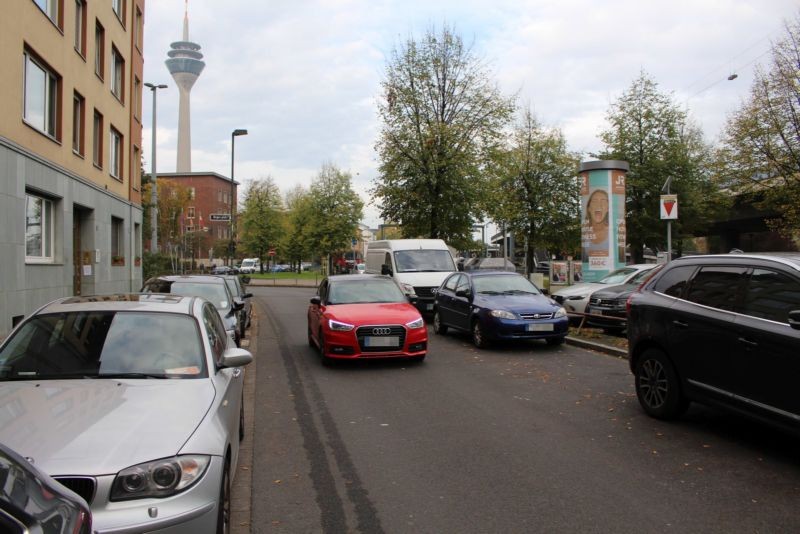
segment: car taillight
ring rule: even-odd
[[[626,303],[626,315],[629,316],[631,311],[631,300],[632,298],[635,293],[633,293],[627,298]],[[638,291],[641,288],[637,288],[637,293]]]

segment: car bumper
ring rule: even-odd
[[[586,318],[586,324],[608,328],[624,328],[626,325],[626,309],[604,308],[596,307],[591,305],[586,307],[586,313],[591,315]]]
[[[485,331],[485,335],[490,338],[500,340],[527,339],[543,339],[559,337],[563,337],[568,333],[569,321],[568,317],[542,321],[534,321],[503,319],[488,316],[483,318],[486,325]]]
[[[570,297],[561,300],[557,300],[565,309],[569,313],[584,313],[586,309],[588,302],[588,297],[578,298],[568,298]]]
[[[216,532],[219,498],[224,464],[222,457],[214,456],[206,472],[200,481],[187,490],[171,497],[160,499],[153,498],[114,502],[108,501],[114,476],[97,477],[96,495],[92,505],[93,529],[96,534],[130,534],[144,532],[150,532],[168,534],[199,534]]]
[[[427,327],[406,330],[405,338],[401,347],[393,348],[384,348],[374,351],[361,347],[358,341],[355,330],[346,332],[336,331],[328,331],[324,333],[325,339],[325,356],[336,359],[363,359],[409,357],[425,356],[427,349]]]

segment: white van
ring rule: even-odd
[[[439,287],[445,278],[451,273],[456,271],[456,266],[451,253],[444,241],[439,239],[400,239],[398,240],[383,240],[368,242],[366,254],[366,272],[373,274],[387,274],[394,277],[406,294],[417,297],[416,307],[422,312],[432,312],[434,301],[433,290]]]
[[[240,273],[247,274],[252,274],[260,271],[260,262],[258,258],[244,258],[240,266]]]

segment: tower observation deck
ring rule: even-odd
[[[180,173],[191,172],[191,140],[190,117],[190,91],[206,65],[202,60],[203,55],[200,51],[201,46],[189,40],[188,21],[188,6],[184,19],[183,40],[170,43],[171,50],[167,52],[169,57],[165,63],[179,89],[179,113],[177,159],[176,171]]]

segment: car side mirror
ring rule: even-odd
[[[252,362],[253,358],[252,354],[248,350],[240,348],[228,348],[223,354],[220,363],[221,367],[226,368],[245,366]]]
[[[458,297],[470,298],[471,294],[470,290],[468,289],[464,289],[460,290],[457,290],[455,294]]]
[[[788,322],[792,329],[800,330],[800,310],[793,310],[788,313]]]
[[[315,296],[310,299],[310,303],[313,305],[317,305],[317,306],[321,305],[321,299],[319,296]]]
[[[463,263],[459,263],[457,266],[457,270],[460,271],[464,271],[464,265]]]
[[[234,299],[232,306],[233,311],[239,311],[244,308],[244,302],[238,299]]]
[[[388,264],[382,264],[381,269],[381,274],[384,275],[393,276],[393,272]]]

